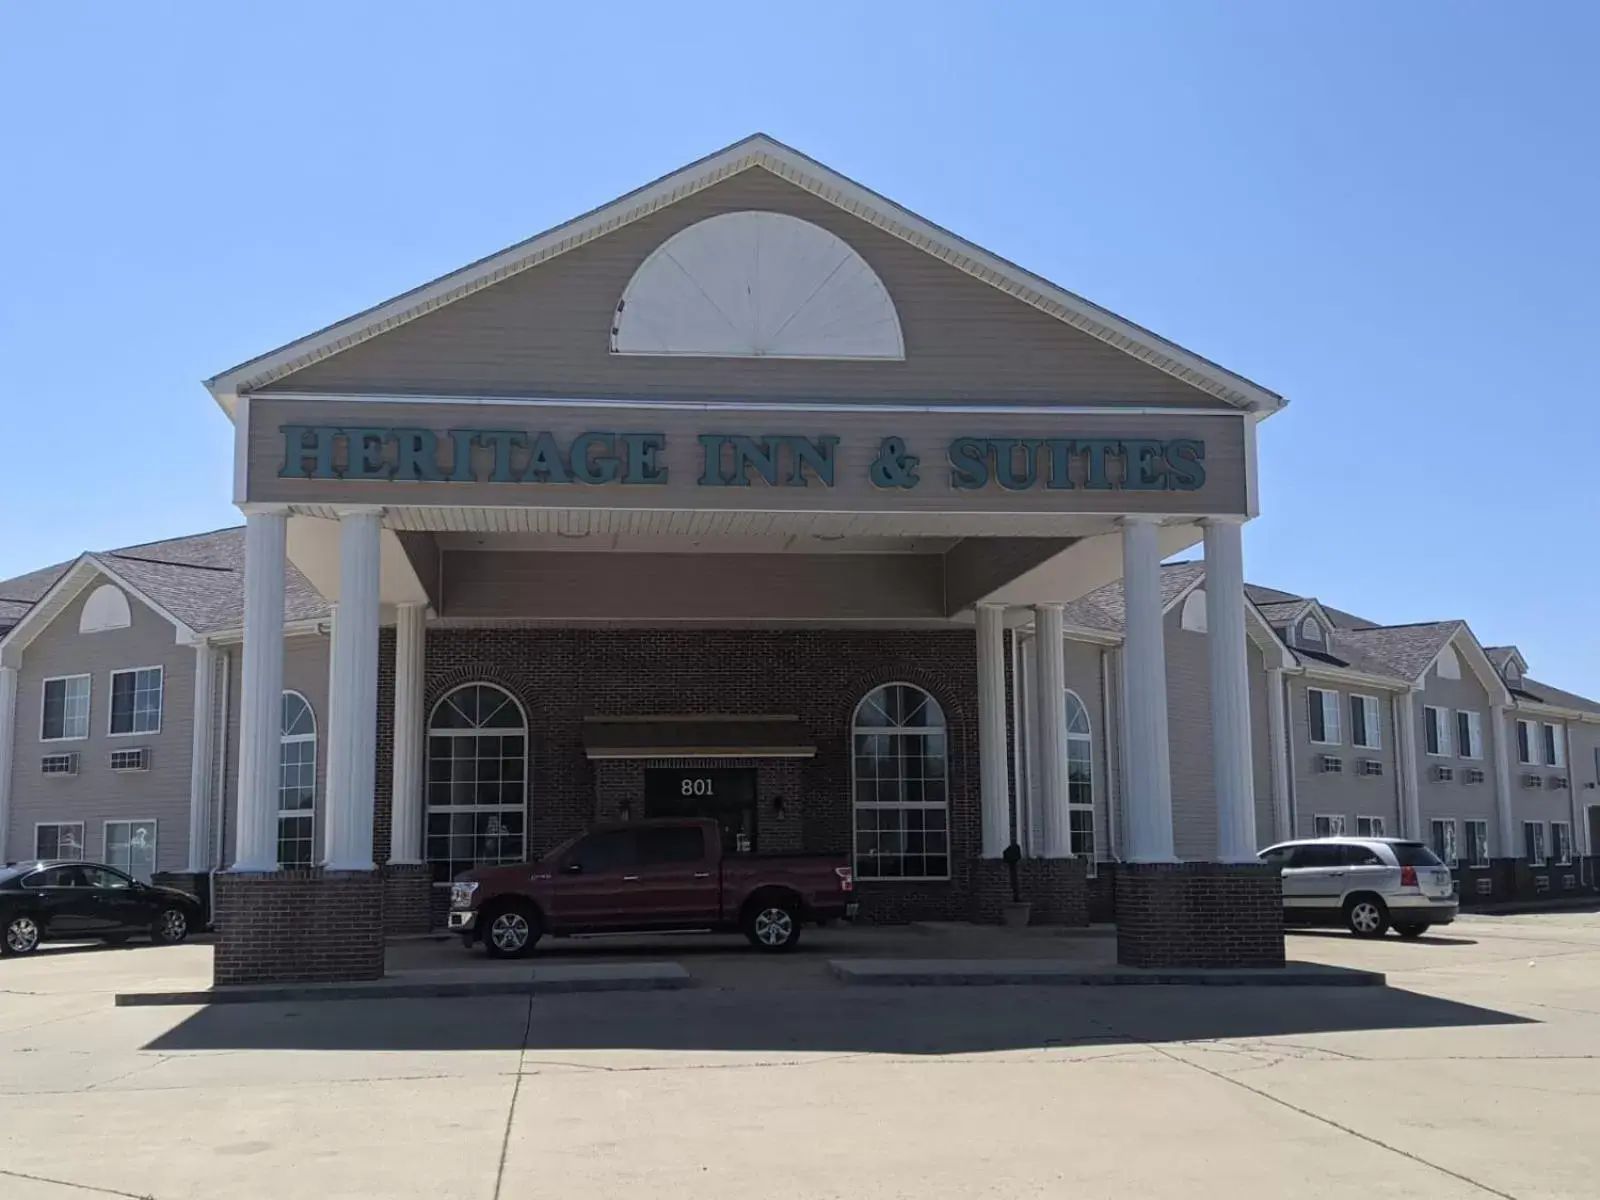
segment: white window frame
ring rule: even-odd
[[[1560,820],[1551,820],[1548,849],[1551,855],[1550,866],[1564,867],[1572,865],[1573,839],[1572,825],[1570,821]],[[1559,847],[1555,831],[1559,828],[1565,830],[1565,838],[1560,840],[1565,844]],[[1556,856],[1559,848],[1563,852],[1560,856]]]
[[[1538,730],[1538,722],[1518,718],[1517,723],[1517,750],[1519,765],[1540,766],[1540,758],[1542,751],[1542,736]]]
[[[1565,768],[1566,761],[1565,729],[1562,725],[1543,721],[1541,731],[1540,746],[1547,765],[1554,768]]]
[[[1381,709],[1378,698],[1369,694],[1351,693],[1352,706],[1359,700],[1363,709],[1363,725],[1362,734],[1367,740],[1357,742],[1352,710],[1352,726],[1351,731],[1352,745],[1361,748],[1376,750],[1382,750]]]
[[[1380,815],[1358,815],[1356,819],[1357,837],[1382,838],[1387,836],[1385,819]],[[1368,823],[1368,831],[1364,833],[1361,830],[1363,821]]]
[[[1341,712],[1342,694],[1336,690],[1307,686],[1307,708],[1308,737],[1312,745],[1342,746]],[[1324,737],[1320,740],[1314,736],[1314,729],[1312,725],[1310,705],[1312,696],[1319,696],[1324,728]],[[1328,718],[1331,711],[1332,717],[1331,723]],[[1331,739],[1329,736],[1331,724]]]
[[[1470,744],[1460,744],[1456,747],[1459,757],[1471,761],[1482,761],[1484,757],[1482,733],[1482,713],[1475,710],[1456,710],[1457,726],[1457,742],[1460,743],[1460,717],[1467,718],[1467,728]]]
[[[1460,863],[1460,822],[1454,817],[1429,818],[1429,845],[1450,868],[1455,869]],[[1440,828],[1448,829],[1448,854],[1440,851],[1436,834]]]
[[[469,679],[448,688],[428,710],[425,737],[423,827],[422,835],[423,861],[431,868],[438,861],[460,861],[435,859],[429,856],[429,818],[436,813],[462,814],[518,812],[522,817],[521,846],[514,857],[502,858],[502,862],[516,862],[526,858],[529,834],[529,801],[533,760],[530,726],[527,711],[520,699],[506,688],[485,679]],[[431,801],[433,779],[431,757],[432,740],[437,737],[500,737],[519,736],[522,741],[522,775],[520,795],[516,804],[434,805]],[[435,717],[447,700],[466,689],[475,687],[486,688],[503,695],[516,711],[520,724],[516,729],[494,726],[467,728],[434,727]]]
[[[107,702],[108,708],[106,732],[107,737],[126,737],[158,735],[161,731],[164,719],[165,696],[164,691],[164,666],[150,665],[110,671]],[[138,677],[141,673],[156,671],[158,683],[156,693],[157,700],[155,714],[156,720],[154,728],[142,729],[137,727],[138,704],[137,699],[139,692]],[[115,707],[114,699],[116,678],[123,675],[131,675],[135,677],[132,707],[130,711],[131,728],[120,733],[114,729]]]
[[[889,883],[948,880],[954,876],[954,845],[950,817],[951,754],[949,717],[944,707],[925,687],[903,680],[889,680],[866,689],[852,709],[850,739],[851,759],[851,857],[859,878],[866,878],[876,883]],[[862,802],[859,797],[857,738],[861,736],[928,736],[934,727],[900,726],[866,726],[858,724],[858,717],[866,700],[884,689],[893,687],[908,687],[924,695],[937,706],[941,715],[941,724],[938,728],[945,741],[945,798],[942,803]],[[863,809],[901,811],[912,809],[943,811],[945,815],[945,829],[947,874],[939,875],[881,875],[861,876],[857,857],[859,846],[858,813]]]
[[[1548,832],[1544,821],[1525,821],[1523,822],[1524,840],[1524,857],[1531,867],[1543,867],[1547,865],[1549,850]],[[1537,830],[1540,853],[1539,858],[1534,858],[1529,852],[1528,842],[1530,829]]]
[[[39,739],[41,743],[51,743],[88,740],[92,720],[92,673],[77,673],[66,675],[48,677],[41,681],[39,720]],[[85,709],[82,734],[67,734],[66,695],[63,696],[63,735],[58,737],[46,737],[45,732],[45,700],[49,684],[58,682],[70,683],[82,679],[86,685]]]
[[[87,861],[85,857],[87,852],[85,823],[81,821],[47,821],[35,823],[32,847],[34,860],[40,860],[39,849],[39,831],[46,827],[58,829],[73,827],[79,831],[78,842],[80,850],[80,857],[75,860],[60,860],[64,861]],[[60,839],[57,835],[58,847]]]
[[[319,764],[318,725],[315,710],[308,697],[297,690],[285,688],[280,699],[280,735],[278,741],[276,801],[277,819],[274,828],[274,857],[279,857],[277,848],[281,845],[285,820],[309,820],[311,828],[310,841],[310,860],[304,863],[286,864],[280,861],[278,866],[293,869],[306,869],[315,865],[317,854],[317,772]],[[283,802],[283,755],[285,746],[311,743],[312,804],[310,808],[286,808]],[[282,703],[288,696],[294,696],[303,702],[311,719],[312,727],[310,733],[284,734],[282,723]]]
[[[1452,731],[1450,727],[1452,723],[1451,710],[1445,707],[1430,705],[1423,705],[1423,743],[1425,752],[1428,757],[1448,758],[1454,757]],[[1437,750],[1427,749],[1428,717],[1429,712],[1435,714],[1435,725]]]
[[[113,825],[129,825],[129,839],[131,845],[132,825],[147,824],[152,827],[151,854],[151,873],[152,877],[159,869],[159,821],[156,817],[107,820],[103,822],[102,835],[102,863],[133,878],[141,878],[133,868],[130,859],[127,864],[119,864],[111,859],[109,832]],[[148,884],[150,879],[141,879]]]
[[[1087,812],[1089,816],[1089,848],[1087,854],[1072,848],[1073,855],[1084,858],[1090,873],[1094,873],[1098,847],[1098,823],[1096,819],[1094,801],[1095,779],[1094,743],[1091,714],[1076,690],[1065,688],[1066,703],[1065,709],[1068,725],[1066,736],[1068,763],[1067,793],[1068,797],[1068,819],[1067,832],[1070,850],[1072,839],[1072,814]],[[1073,802],[1070,768],[1075,745],[1085,753],[1088,766],[1088,786],[1090,799],[1088,803]],[[1079,733],[1071,730],[1072,705],[1075,701],[1083,713],[1085,729]]]
[[[1476,827],[1482,830],[1481,845],[1483,849],[1482,861],[1474,858],[1466,862],[1467,866],[1475,868],[1485,868],[1489,866],[1491,861],[1491,855],[1489,841],[1489,821],[1482,819],[1468,819],[1463,822],[1463,832],[1471,828]],[[1467,843],[1471,844],[1472,838],[1466,838]]]
[[[1313,836],[1318,838],[1327,837],[1346,837],[1347,821],[1345,814],[1313,814]],[[1329,822],[1329,833],[1318,832],[1318,822]]]

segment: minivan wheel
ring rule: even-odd
[[[524,957],[531,953],[542,933],[538,913],[530,906],[519,904],[509,904],[490,911],[483,920],[481,936],[487,954],[493,958],[515,958]]]
[[[1396,931],[1402,938],[1410,940],[1419,938],[1425,934],[1428,928],[1427,924],[1409,923],[1397,923],[1395,927]]]
[[[35,919],[29,916],[16,916],[8,921],[0,938],[0,954],[13,955],[29,954],[37,950],[41,940],[41,931]]]
[[[1364,938],[1378,938],[1383,936],[1389,928],[1389,913],[1383,901],[1374,896],[1357,896],[1348,901],[1345,907],[1346,924],[1352,934]]]

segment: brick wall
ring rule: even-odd
[[[384,932],[389,935],[426,933],[433,927],[431,870],[426,864],[416,865],[386,865],[381,869],[383,880]]]
[[[1201,863],[1169,864],[1121,864],[1117,870],[1116,891],[1118,958],[1121,965],[1137,967],[1282,967],[1285,958],[1280,874],[1274,867]]]
[[[377,872],[325,872],[315,869],[254,873],[219,873],[216,878],[214,982],[217,986],[261,982],[369,980],[382,977],[384,969],[383,880]]]
[[[915,683],[937,698],[946,716],[952,881],[928,883],[863,883],[858,890],[864,920],[964,919],[970,914],[966,863],[980,848],[976,722],[976,645],[971,630],[801,631],[740,630],[470,629],[430,625],[426,639],[425,713],[456,685],[481,681],[501,686],[519,701],[529,721],[528,849],[535,856],[598,821],[628,780],[600,774],[583,752],[582,723],[585,716],[701,713],[794,714],[818,750],[811,760],[774,760],[760,775],[762,847],[850,853],[852,842],[850,726],[856,704],[874,686],[889,682]],[[391,629],[381,636],[375,850],[380,861],[387,856],[390,824],[394,637]],[[785,796],[785,818],[771,811],[773,795]],[[435,919],[443,915],[446,900],[434,895]]]
[[[617,759],[592,761],[591,768],[595,781],[595,820],[603,822],[642,818],[646,771],[658,767],[681,768],[756,768],[757,774],[756,836],[758,849],[765,854],[806,851],[803,797],[808,760],[789,758],[773,758],[757,760],[709,757],[686,759]]]
[[[1061,859],[1023,859],[1018,864],[1020,897],[1031,904],[1030,924],[1085,926],[1089,923],[1088,892],[1085,865],[1079,858]],[[1005,905],[1011,901],[1011,889],[1006,865],[1000,860],[978,859],[969,864],[968,881],[971,919],[983,923],[1000,923]]]

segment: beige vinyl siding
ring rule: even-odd
[[[1483,684],[1461,654],[1461,679],[1445,679],[1430,667],[1422,691],[1411,696],[1416,715],[1419,805],[1422,824],[1420,836],[1427,841],[1432,819],[1483,820],[1488,822],[1491,856],[1500,856],[1496,794],[1497,766],[1495,756],[1491,699]],[[1470,760],[1463,757],[1455,714],[1460,710],[1480,712],[1482,727],[1482,759]],[[1445,710],[1448,755],[1429,755],[1426,744],[1425,705]],[[1513,764],[1513,805],[1520,839],[1521,810],[1518,778]],[[1430,776],[1434,766],[1452,767],[1456,777],[1451,781],[1437,781]],[[1529,793],[1557,802],[1546,807],[1565,809],[1566,793]],[[1483,770],[1484,783],[1466,783],[1468,770]],[[1515,758],[1514,726],[1510,745]],[[1555,819],[1567,819],[1558,812]]]
[[[1314,817],[1321,815],[1343,815],[1348,833],[1355,836],[1357,816],[1382,817],[1387,836],[1400,834],[1396,748],[1398,743],[1389,693],[1368,684],[1349,684],[1296,676],[1289,680],[1287,708],[1292,755],[1295,822],[1294,837],[1314,836]],[[1338,693],[1340,745],[1325,745],[1311,742],[1307,691],[1311,688]],[[1377,697],[1381,748],[1376,750],[1352,745],[1349,696],[1354,692]],[[1336,775],[1319,770],[1320,755],[1335,755],[1343,759],[1343,771]],[[1373,759],[1383,762],[1382,776],[1360,776],[1358,768],[1359,759]]]
[[[182,870],[187,864],[195,650],[177,643],[175,626],[126,591],[132,623],[126,628],[80,635],[79,618],[85,601],[106,578],[96,576],[24,649],[18,676],[10,821],[4,847],[7,858],[20,859],[33,856],[35,823],[83,822],[85,857],[103,858],[105,821],[152,819],[157,820],[157,870]],[[114,737],[108,735],[112,671],[157,666],[163,671],[161,725],[158,732]],[[78,674],[91,675],[88,736],[82,740],[42,742],[40,735],[43,680]],[[112,750],[149,749],[149,770],[115,773],[109,768]],[[40,762],[43,755],[75,752],[80,757],[76,776],[42,776]]]
[[[284,689],[300,692],[312,707],[317,725],[315,835],[314,862],[322,858],[326,795],[329,638],[318,633],[287,636],[284,643]],[[240,673],[241,646],[228,647],[230,658],[230,695],[228,707],[227,757],[222,808],[224,816],[224,865],[231,865],[235,857],[235,847],[238,768]],[[273,774],[276,781],[277,772],[274,758]]]
[[[1119,403],[1220,408],[1221,402],[1026,304],[763,169],[753,167],[584,245],[276,381],[275,390],[598,398],[647,396],[1034,402],[1056,404]],[[897,307],[905,342],[905,362],[611,356],[608,348],[613,316],[633,271],[667,238],[706,217],[745,209],[785,212],[831,231],[856,249],[878,274]]]

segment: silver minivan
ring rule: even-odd
[[[1431,926],[1453,922],[1459,909],[1450,870],[1429,847],[1418,841],[1386,838],[1333,837],[1282,842],[1259,852],[1260,861],[1281,868],[1285,925],[1343,926],[1358,937],[1381,938],[1391,926],[1404,938],[1418,938]]]

